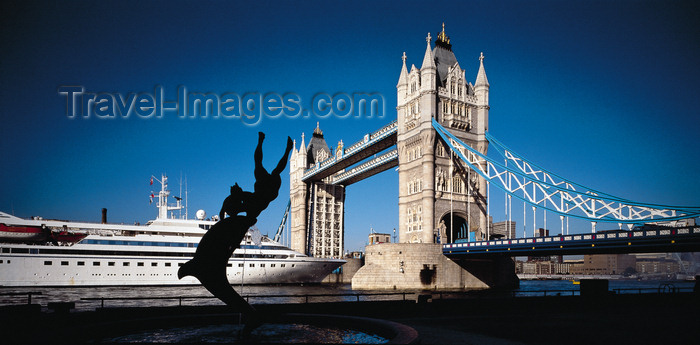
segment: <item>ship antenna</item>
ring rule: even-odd
[[[185,202],[185,219],[188,219],[188,190],[187,181],[187,177],[185,174]]]
[[[182,193],[182,172],[181,170],[181,175],[179,181],[179,193],[178,195],[181,199]],[[180,206],[179,211],[179,219],[182,219],[182,209]]]

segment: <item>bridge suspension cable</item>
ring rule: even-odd
[[[289,213],[291,205],[291,198],[288,202],[286,207],[280,224],[273,239],[275,242],[279,242],[282,233],[285,227]]]
[[[433,119],[433,126],[440,137],[449,148],[462,161],[488,181],[511,196],[537,207],[565,216],[588,220],[592,222],[612,222],[632,224],[673,221],[700,216],[700,207],[673,206],[635,202],[592,189],[570,181],[548,171],[530,162],[518,155],[487,133],[487,138],[506,160],[505,165],[481,153],[460,140]],[[514,164],[507,164],[508,160]]]

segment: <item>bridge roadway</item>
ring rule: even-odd
[[[559,255],[606,254],[661,252],[691,252],[700,251],[700,225],[691,227],[643,229],[628,231],[609,231],[587,234],[560,235],[545,237],[454,243],[443,244],[443,254],[453,259],[475,259],[502,256],[536,256]]]
[[[397,140],[397,122],[395,121],[370,134],[366,134],[363,139],[345,149],[340,157],[335,155],[323,161],[318,163],[313,167],[305,171],[301,181],[308,182],[319,181],[340,171],[373,155],[395,145]],[[385,170],[391,167],[389,165]]]

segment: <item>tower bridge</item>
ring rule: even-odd
[[[290,212],[291,246],[295,250],[319,257],[339,257],[343,255],[345,187],[398,165],[399,211],[399,243],[367,246],[365,266],[353,277],[353,288],[471,288],[517,285],[511,256],[535,253],[579,254],[583,253],[700,250],[700,230],[692,220],[700,215],[700,207],[680,207],[635,202],[586,187],[552,173],[516,154],[488,132],[489,88],[482,52],[474,83],[468,80],[454,53],[444,27],[433,43],[429,33],[421,67],[407,67],[405,52],[397,86],[397,119],[346,148],[341,140],[333,153],[329,148],[318,123],[307,146],[303,134],[298,150],[296,144],[290,159]],[[513,198],[530,205],[534,214],[538,208],[560,215],[562,236],[515,239],[511,216]],[[564,234],[564,223],[569,217],[590,220],[595,234],[597,222],[611,222],[632,227],[650,223],[660,223],[672,227],[682,223],[688,227],[679,230],[661,229],[658,233],[630,231],[620,235],[572,235]],[[497,235],[491,217],[489,199],[492,185],[506,194],[506,210],[505,231]],[[490,144],[500,156],[497,160],[486,155]]]

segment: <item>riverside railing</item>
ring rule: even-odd
[[[42,295],[42,292],[10,292],[8,293],[0,293],[0,296],[22,296],[26,295],[27,297],[27,304],[32,304],[32,295]]]
[[[395,297],[401,296],[401,300],[405,301],[407,295],[414,295],[418,292],[393,292],[391,293],[357,293],[335,294],[318,294],[272,295],[247,295],[241,296],[248,302],[252,299],[265,298],[279,300],[285,300],[284,303],[309,303],[315,299],[315,302],[328,302],[332,301],[349,302],[355,301],[359,303],[362,299],[367,300],[371,297],[378,297],[382,296]],[[217,299],[213,296],[155,296],[151,297],[92,297],[80,298],[84,301],[100,301],[100,307],[105,308],[105,301],[140,301],[138,300],[150,301],[165,300],[178,301],[178,306],[182,306],[183,301],[199,299]],[[328,300],[322,301],[317,300],[324,297]]]

